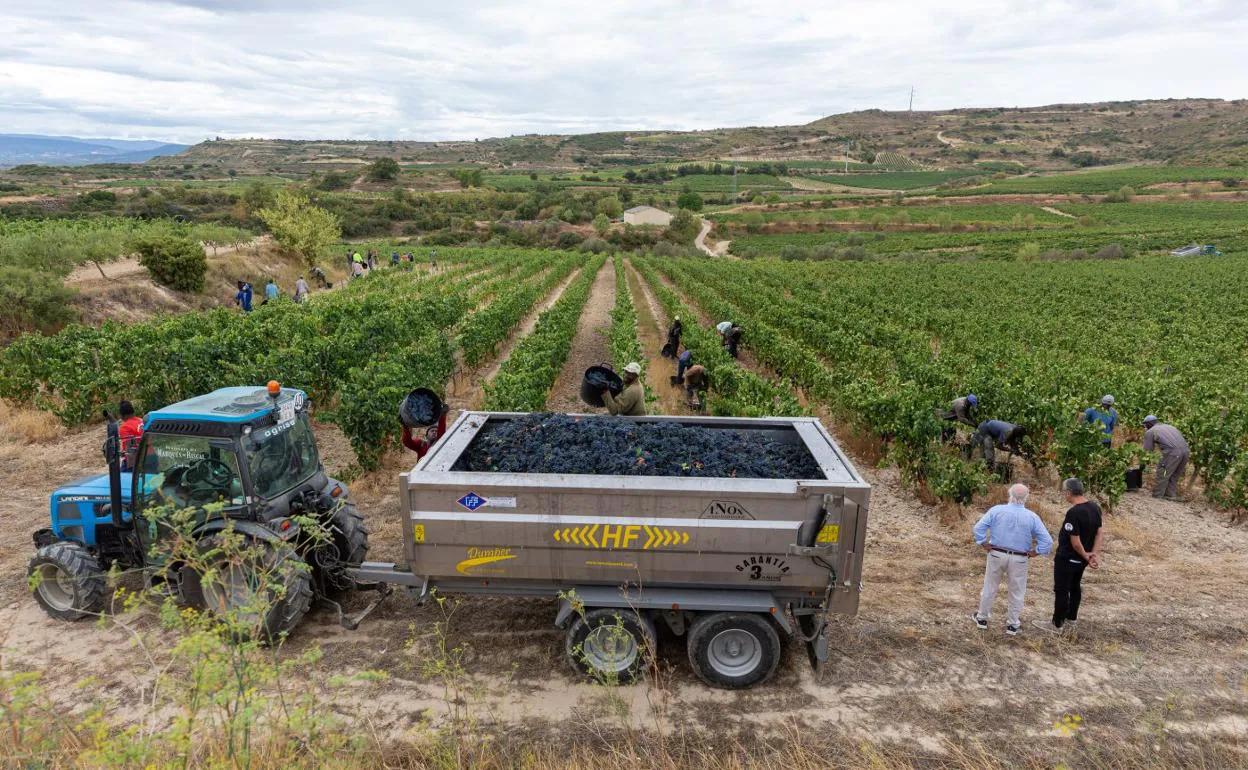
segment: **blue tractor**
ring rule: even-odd
[[[54,618],[74,620],[102,613],[108,598],[107,574],[111,568],[142,569],[150,586],[162,581],[160,588],[191,605],[225,613],[254,599],[256,589],[273,592],[263,617],[256,617],[256,633],[271,639],[294,629],[317,595],[339,608],[330,596],[354,586],[345,570],[364,561],[369,545],[363,519],[349,500],[347,486],[328,476],[321,464],[308,414],[306,393],[270,382],[267,387],[227,387],[148,413],[137,449],[127,456],[134,469],[123,473],[117,423],[110,418],[105,452],[110,472],[75,481],[50,495],[51,527],[34,533],[36,552],[29,565],[36,600]],[[217,580],[202,581],[194,568],[146,563],[153,559],[151,546],[169,532],[143,514],[154,509],[204,508],[217,513],[200,512],[194,535],[208,554],[227,526],[256,546],[267,574],[262,581],[244,567],[222,564]],[[295,517],[314,517],[329,536],[308,537]]]

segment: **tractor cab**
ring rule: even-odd
[[[369,546],[361,518],[349,501],[346,486],[328,476],[319,459],[305,392],[271,383],[266,387],[229,387],[173,404],[148,413],[131,472],[121,473],[115,423],[111,423],[106,451],[110,473],[79,480],[51,494],[51,526],[34,534],[38,551],[30,568],[41,573],[34,593],[53,616],[71,619],[99,612],[90,597],[102,593],[103,574],[115,564],[122,568],[153,567],[151,546],[169,533],[148,511],[196,508],[196,538],[206,540],[227,527],[261,544],[295,550],[308,564],[318,594],[349,587],[344,568],[362,562]],[[292,517],[312,516],[330,533],[330,538],[304,539]],[[193,589],[182,597],[193,603],[204,602],[203,589],[193,577],[178,582]]]

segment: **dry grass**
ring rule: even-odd
[[[51,413],[28,408],[13,407],[0,399],[0,439],[24,443],[42,444],[61,439],[66,435],[66,430],[62,423]]]

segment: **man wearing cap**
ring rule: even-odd
[[[624,384],[624,388],[619,396],[613,396],[608,388],[604,388],[602,392],[603,401],[611,415],[634,416],[642,416],[646,415],[645,406],[645,395],[639,379],[641,369],[639,363],[631,362],[624,367],[622,377]]]
[[[1156,498],[1177,499],[1178,482],[1186,468],[1190,455],[1188,444],[1179,430],[1173,426],[1162,422],[1154,415],[1150,414],[1144,420],[1145,432],[1142,446],[1145,451],[1152,451],[1155,447],[1161,451],[1161,457],[1152,494]]]
[[[976,428],[978,423],[972,418],[978,407],[978,399],[973,393],[966,396],[957,398],[952,401],[949,409],[943,413],[943,419],[949,421],[955,421],[966,425],[972,428]]]
[[[1007,579],[1008,599],[1006,633],[1013,636],[1021,632],[1021,614],[1026,592],[1030,557],[1048,554],[1052,545],[1052,538],[1037,514],[1025,507],[1030,491],[1024,484],[1015,484],[1009,488],[1008,504],[991,507],[973,527],[974,539],[988,554],[979,608],[972,616],[979,630],[986,630],[993,602],[1002,579]]]
[[[667,333],[667,343],[664,348],[664,355],[670,357],[675,357],[679,355],[679,351],[683,330],[683,326],[679,317],[675,317]]]
[[[1100,401],[1100,408],[1094,407],[1087,408],[1083,414],[1084,422],[1095,425],[1099,423],[1102,427],[1105,436],[1101,443],[1108,448],[1112,443],[1112,435],[1118,421],[1118,414],[1114,408],[1115,399],[1113,395],[1105,394]]]

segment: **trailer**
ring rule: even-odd
[[[769,678],[780,660],[782,635],[806,642],[812,665],[828,657],[828,614],[854,615],[858,609],[870,488],[819,421],[813,418],[623,417],[582,416],[586,420],[673,423],[805,447],[822,478],[741,478],[464,471],[461,460],[474,443],[527,414],[464,412],[399,484],[406,565],[367,561],[351,572],[359,583],[406,587],[423,601],[433,593],[558,598],[555,626],[566,629],[566,652],[575,670],[598,679],[630,681],[652,660],[657,623],[686,638],[693,672],[712,686],[746,688]]]

